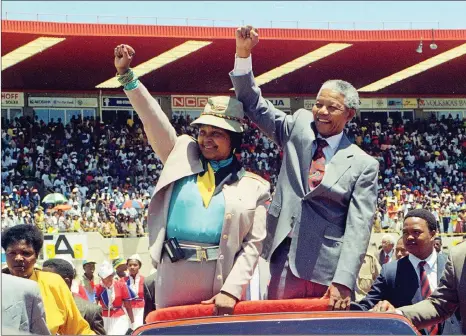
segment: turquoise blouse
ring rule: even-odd
[[[180,241],[185,241],[197,243],[215,244],[219,244],[223,227],[225,208],[225,201],[223,191],[213,196],[209,204],[208,208],[205,208],[197,185],[197,175],[192,175],[183,178],[175,182],[169,206],[167,228],[167,238],[175,237]],[[231,159],[218,162],[212,161],[211,163],[212,167],[215,171],[231,163]]]

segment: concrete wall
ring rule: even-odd
[[[142,266],[141,273],[147,276],[152,269],[153,269],[148,251],[148,237],[132,238],[104,238],[98,233],[86,233],[87,239],[87,251],[88,249],[87,259],[91,259],[97,262],[97,267],[105,260],[110,260],[110,246],[115,244],[118,248],[119,256],[125,259],[138,252],[142,260]],[[374,233],[373,232],[368,250],[373,253],[377,253],[378,248],[381,244],[383,233]],[[444,247],[447,249],[453,245],[455,241],[461,241],[461,237],[442,237]],[[82,260],[74,260],[74,263],[79,274],[82,273]],[[396,240],[400,235],[392,234]]]

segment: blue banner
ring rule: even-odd
[[[102,107],[105,108],[126,108],[133,109],[131,104],[128,98],[126,97],[102,97]],[[157,101],[160,105],[161,103],[161,98],[159,97],[154,97]]]
[[[387,101],[387,107],[390,109],[402,109],[403,107],[403,100],[400,98],[388,98]]]
[[[132,107],[132,106],[128,98],[124,97],[103,97],[102,100],[102,107]]]

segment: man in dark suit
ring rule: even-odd
[[[378,162],[350,141],[344,132],[344,127],[354,116],[359,106],[358,92],[351,84],[340,80],[331,80],[324,83],[317,96],[317,100],[311,111],[300,109],[291,116],[275,108],[272,103],[263,98],[252,74],[251,50],[258,42],[258,32],[250,26],[238,28],[236,35],[236,51],[235,68],[230,74],[238,100],[242,102],[245,113],[267,136],[283,149],[284,155],[275,194],[268,210],[267,223],[267,236],[263,243],[262,256],[270,262],[271,279],[268,291],[268,299],[283,299],[309,297],[328,297],[331,310],[348,309],[352,292],[369,243],[377,196]]]
[[[73,295],[77,307],[83,317],[89,324],[91,329],[98,335],[106,335],[102,315],[102,310],[100,306],[85,300],[78,296]],[[42,267],[43,271],[52,272],[59,275],[63,278],[71,291],[72,280],[75,278],[76,274],[75,270],[72,264],[66,260],[55,258],[53,259],[49,259],[45,261]]]
[[[148,314],[156,309],[155,302],[155,284],[156,272],[155,272],[144,279],[144,288],[143,286],[144,294],[144,321],[145,321]]]
[[[373,309],[378,310],[378,304],[384,300],[391,302],[395,307],[399,307],[412,304],[421,301],[437,288],[446,264],[446,257],[442,254],[438,254],[434,247],[434,242],[437,227],[435,216],[425,209],[416,209],[408,212],[404,219],[403,230],[403,239],[404,245],[409,255],[394,262],[388,263],[382,266],[382,271],[373,284],[371,289],[365,298],[358,303],[365,310]],[[435,330],[424,330],[423,333],[442,332],[449,334],[454,333],[456,327],[459,332],[459,323],[454,319],[445,324],[445,331],[443,325],[435,326]]]

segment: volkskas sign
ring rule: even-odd
[[[441,109],[458,108],[466,108],[466,98],[422,98],[420,99],[419,100],[419,107],[422,108],[437,108]]]

